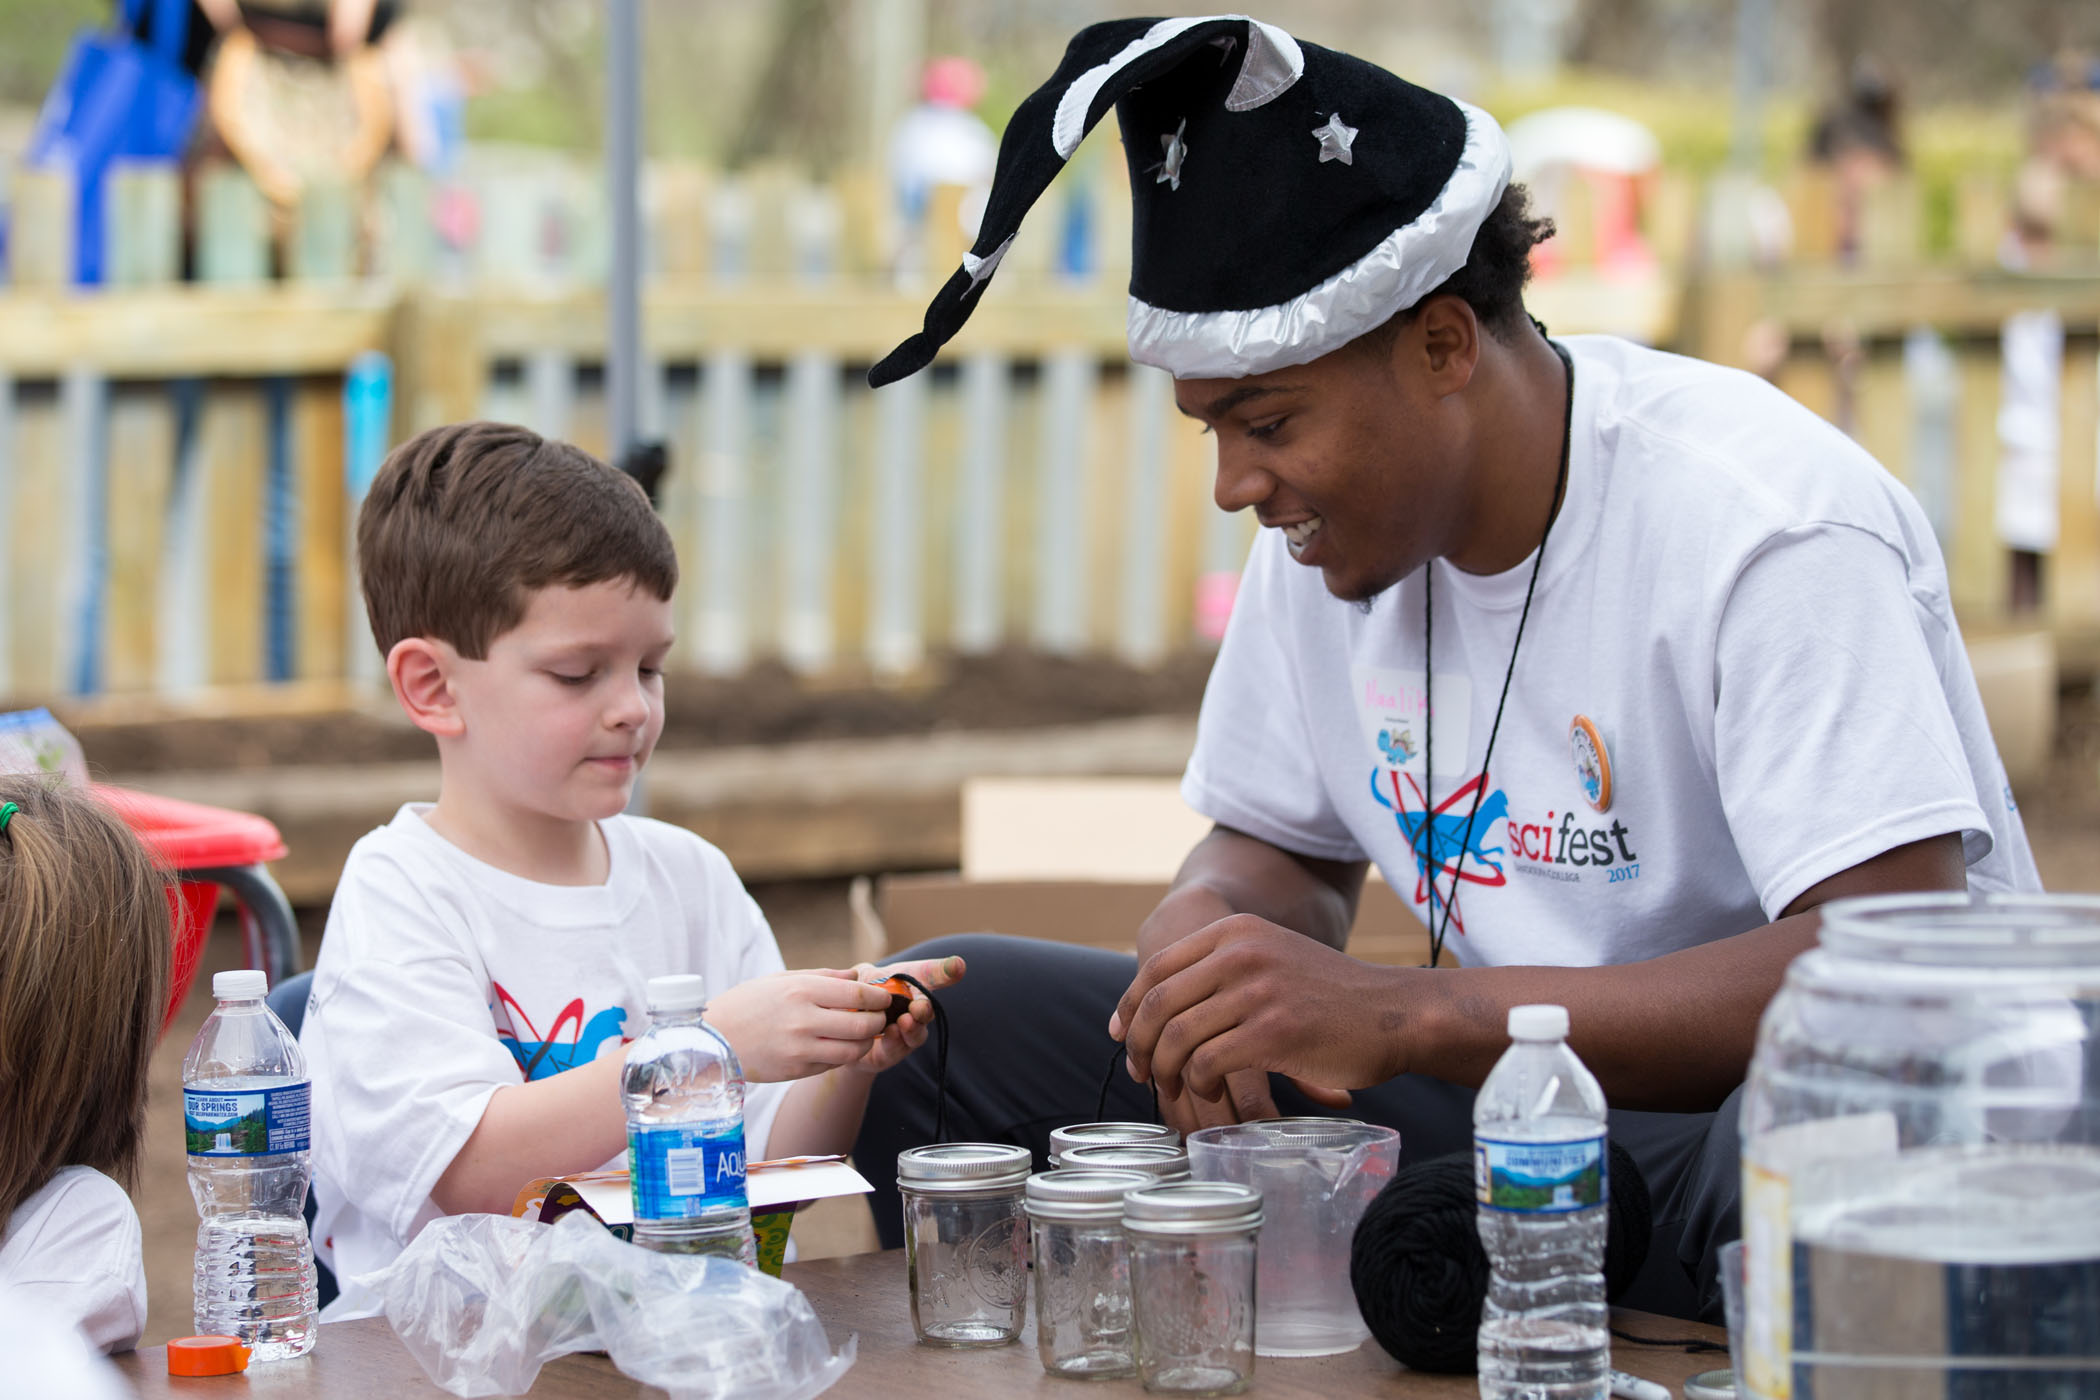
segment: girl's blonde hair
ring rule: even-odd
[[[0,837],[0,1234],[19,1205],[67,1165],[87,1165],[128,1183],[134,1176],[142,1137],[149,1063],[168,1006],[171,942],[167,879],[123,820],[95,798],[43,778],[0,774],[0,808],[18,806]]]

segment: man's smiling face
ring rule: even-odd
[[[1203,422],[1219,439],[1215,502],[1226,512],[1252,507],[1261,523],[1281,530],[1296,561],[1321,569],[1326,586],[1337,598],[1360,602],[1376,597],[1427,561],[1451,550],[1466,518],[1463,411],[1441,378],[1422,367],[1421,320],[1402,328],[1388,348],[1373,341],[1351,345],[1310,363],[1239,379],[1191,379],[1176,381],[1177,407]]]

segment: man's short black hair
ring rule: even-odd
[[[1528,191],[1520,184],[1511,184],[1477,231],[1465,264],[1411,307],[1403,309],[1353,343],[1378,355],[1389,353],[1398,334],[1418,315],[1422,305],[1437,295],[1455,295],[1466,301],[1482,324],[1499,339],[1506,339],[1528,324],[1521,292],[1531,276],[1530,250],[1556,232],[1551,218],[1532,216]]]

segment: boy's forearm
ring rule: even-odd
[[[618,1155],[626,1144],[626,1124],[620,1094],[621,1054],[608,1053],[586,1065],[540,1080],[501,1087],[488,1100],[479,1123],[432,1190],[432,1199],[446,1214],[481,1213],[509,1214],[520,1189],[534,1179],[595,1170]]]
[[[840,1068],[796,1082],[786,1094],[775,1117],[764,1153],[770,1159],[801,1155],[825,1155],[849,1152],[857,1136],[874,1076],[854,1069]]]

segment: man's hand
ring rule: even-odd
[[[1185,1136],[1198,1128],[1252,1121],[1282,1116],[1270,1090],[1268,1072],[1249,1068],[1225,1075],[1226,1092],[1217,1100],[1207,1100],[1186,1092],[1172,1097],[1162,1092],[1158,1100],[1165,1123]],[[1354,1100],[1348,1091],[1331,1089],[1294,1078],[1290,1082],[1302,1094],[1321,1107],[1338,1110],[1349,1108]]]
[[[1338,1107],[1346,1098],[1320,1085],[1370,1086],[1407,1069],[1402,984],[1412,970],[1374,967],[1251,914],[1222,918],[1146,959],[1110,1021],[1109,1033],[1126,1044],[1132,1074],[1159,1087],[1164,1116],[1169,1102],[1189,1097],[1224,1107],[1223,1122],[1276,1113],[1265,1083],[1243,1072],[1274,1071],[1290,1075],[1319,1102]],[[1183,1106],[1183,1114],[1201,1118],[1203,1112]]]

